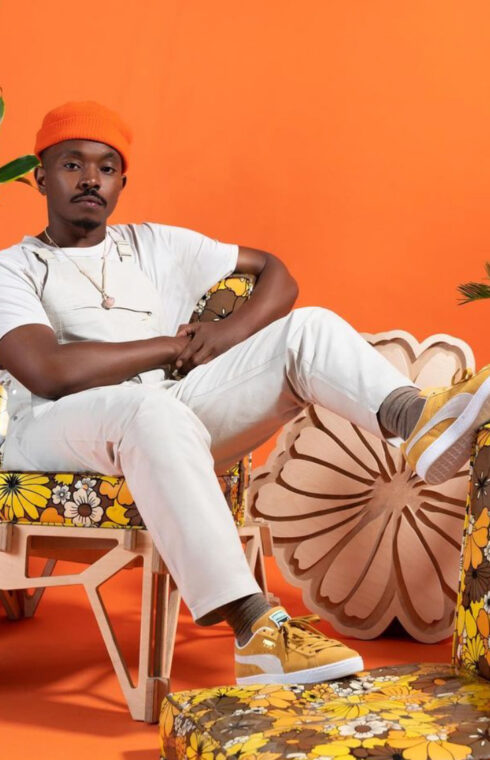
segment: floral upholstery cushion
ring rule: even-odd
[[[44,473],[0,472],[0,522],[8,522],[79,527],[110,528],[146,528],[124,478],[107,476],[91,473]],[[218,479],[237,526],[244,523],[245,495],[250,469],[249,457],[245,457]]]
[[[478,674],[490,680],[490,423],[479,432],[471,465],[470,481],[464,530],[462,559],[455,631],[453,642],[453,661],[456,666]]]
[[[163,702],[160,722],[161,758],[165,760],[278,760],[284,758],[307,760],[346,760],[353,758],[372,760],[480,760],[490,758],[490,683],[464,673],[459,675],[448,665],[427,665],[396,666],[367,671],[338,681],[313,685],[255,685],[244,688],[236,686],[171,694]]]
[[[163,760],[278,760],[286,757],[301,760],[482,760],[490,759],[490,429],[489,423],[479,432],[471,463],[464,534],[452,665],[412,664],[375,669],[333,682],[310,685],[272,685],[236,686],[171,694],[163,701],[160,724],[161,756]]]
[[[145,527],[124,478],[91,473],[32,473],[0,471],[0,522],[37,523],[47,525],[123,528],[141,528]],[[233,275],[218,283],[206,293],[196,306],[192,321],[215,321],[225,318],[246,301],[253,290],[254,277],[246,275]],[[218,479],[237,526],[244,523],[245,491],[248,484],[250,469],[250,457],[245,457]],[[6,389],[0,384],[0,445],[5,438],[8,422]]]

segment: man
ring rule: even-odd
[[[34,148],[43,163],[35,172],[38,189],[47,199],[48,224],[45,230],[0,253],[0,363],[15,380],[17,393],[9,395],[11,420],[4,451],[4,469],[48,471],[92,471],[125,477],[144,520],[196,621],[204,626],[225,619],[235,632],[238,682],[306,682],[345,676],[363,667],[361,656],[278,607],[270,609],[246,564],[237,533],[214,474],[262,442],[308,403],[319,403],[380,436],[402,438],[409,464],[430,483],[450,477],[467,458],[475,429],[490,416],[490,366],[471,379],[425,397],[339,317],[321,308],[291,310],[298,289],[283,264],[270,253],[216,242],[188,230],[153,224],[105,226],[126,183],[131,134],[118,116],[101,105],[71,102],[46,114]],[[232,271],[253,273],[258,278],[251,300],[226,320],[217,323],[187,324],[194,304],[209,287]],[[184,379],[173,378],[172,369],[178,368]]]

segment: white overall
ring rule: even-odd
[[[307,403],[319,403],[379,436],[376,410],[393,389],[411,384],[338,316],[322,308],[301,308],[276,321],[207,364],[195,368],[181,381],[166,379],[163,370],[148,371],[118,385],[93,388],[52,401],[33,396],[32,403],[13,415],[5,444],[3,470],[48,471],[91,471],[112,475],[124,474],[142,517],[195,619],[201,618],[227,602],[260,591],[246,563],[237,532],[215,474],[267,439]],[[119,342],[153,337],[162,333],[162,307],[157,289],[135,263],[129,243],[116,239],[119,258],[107,261],[107,292],[116,299],[114,308],[107,310],[101,307],[101,294],[59,250],[27,247],[44,261],[48,270],[41,300],[60,342],[90,340]],[[82,248],[76,261],[99,283],[102,261],[84,257]]]

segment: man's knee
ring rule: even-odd
[[[319,306],[303,307],[293,310],[287,317],[291,333],[308,325],[320,329],[328,329],[341,319],[339,316],[332,311]]]
[[[179,440],[188,435],[196,435],[210,444],[210,437],[208,431],[193,411],[182,402],[169,394],[163,389],[139,386],[139,391],[131,400],[131,416],[128,422],[125,434],[126,439],[133,437],[146,445],[156,445],[160,442],[165,442],[167,450],[169,445],[179,448]]]

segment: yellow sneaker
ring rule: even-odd
[[[337,641],[329,638],[313,627],[310,623],[320,619],[315,615],[291,618],[282,607],[274,607],[262,615],[252,627],[252,636],[248,642],[241,647],[235,644],[235,671],[237,684],[270,683],[309,683],[340,678],[363,669],[363,661],[360,655]]]
[[[446,388],[431,389],[422,393],[427,399],[420,418],[411,434],[401,448],[402,452],[410,467],[429,484],[441,483],[455,474],[469,458],[472,444],[475,434],[479,427],[490,419],[490,364],[474,375],[466,369],[461,380]]]

